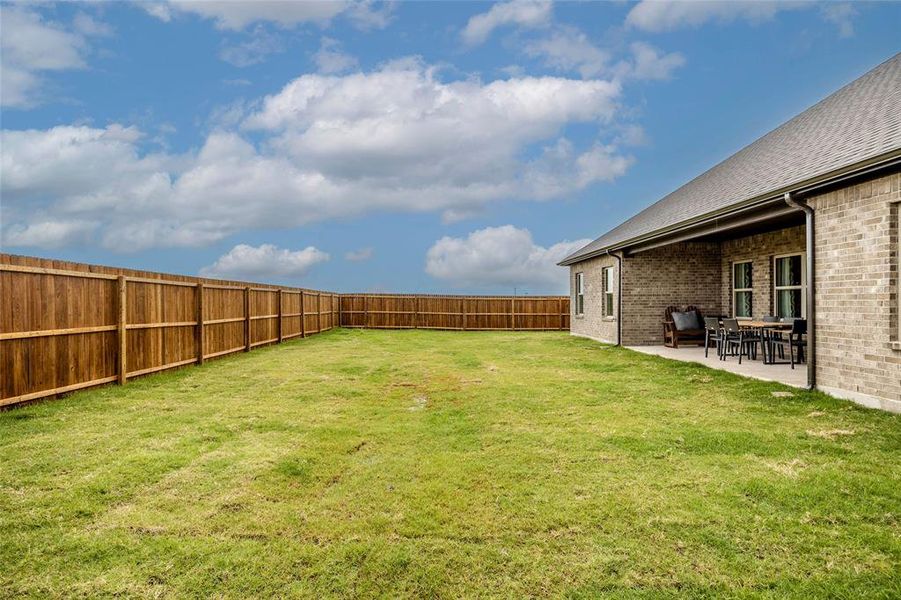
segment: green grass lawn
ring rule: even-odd
[[[0,413],[0,597],[34,596],[249,597],[271,596],[414,597],[500,596],[657,598],[690,596],[899,598],[901,591],[901,417],[798,390],[789,398],[774,398],[770,392],[787,388],[554,333],[480,333],[336,330],[322,335],[140,380]]]

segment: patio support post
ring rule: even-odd
[[[785,192],[784,199],[787,205],[805,211],[806,271],[807,334],[807,357],[808,389],[815,389],[816,383],[816,365],[815,338],[816,334],[815,317],[815,277],[814,234],[815,230],[814,223],[814,210],[803,200],[794,196],[789,192]]]

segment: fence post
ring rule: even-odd
[[[302,338],[306,337],[305,326],[305,307],[304,292],[301,288],[300,295],[300,307],[301,329],[301,336]]]
[[[467,324],[466,298],[461,298],[461,302],[462,324],[462,330],[466,332]]]
[[[337,326],[339,327],[343,326],[342,319],[343,318],[342,313],[342,295],[338,294],[340,295],[336,295],[337,302],[338,308]]]
[[[248,285],[244,290],[245,322],[244,320],[245,340],[245,352],[249,352],[251,348],[251,313],[250,292],[250,288]]]
[[[511,297],[511,302],[510,323],[511,329],[515,331],[516,327],[515,326],[515,297]]]
[[[368,328],[369,323],[368,318],[368,301],[369,299],[367,295],[364,295],[364,315],[363,328]]]
[[[321,293],[317,291],[316,295],[317,299],[317,333],[321,333],[322,329],[321,322]]]
[[[418,320],[419,314],[419,296],[414,296],[414,312],[413,327],[418,329],[419,318]]]
[[[282,343],[283,339],[282,311],[282,290],[280,287],[277,291],[277,300],[278,316],[277,323],[278,343]]]
[[[195,295],[196,317],[197,325],[195,331],[196,360],[199,365],[202,365],[204,361],[204,317],[203,304],[204,288],[203,283],[197,283],[195,290]]]
[[[118,301],[117,306],[118,311],[117,324],[118,358],[117,374],[118,376],[118,384],[125,384],[127,377],[127,331],[126,327],[127,311],[126,302],[127,295],[126,280],[124,276],[119,276],[117,280]]]

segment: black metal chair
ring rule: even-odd
[[[788,346],[790,357],[791,368],[793,369],[796,362],[800,363],[805,361],[805,355],[807,327],[807,323],[806,319],[791,319],[792,327],[786,339],[781,337],[772,339],[773,344],[780,349],[780,353],[784,358],[784,348]],[[795,349],[797,349],[798,361],[795,360]]]
[[[724,341],[723,331],[720,325],[720,319],[717,317],[704,317],[705,331],[705,358],[709,356],[710,341],[714,341],[717,352],[717,356],[719,357],[723,347],[723,339]]]
[[[756,359],[757,353],[757,344],[762,342],[760,336],[753,332],[743,330],[739,325],[737,319],[723,319],[723,350],[720,355],[721,360],[725,360],[727,356],[737,356],[741,365],[743,355],[747,355],[749,359]]]
[[[762,319],[763,322],[772,323],[779,323],[785,320],[774,315],[765,315]],[[782,332],[771,330],[766,333],[774,340],[782,340]],[[779,358],[784,360],[784,347],[778,345]]]

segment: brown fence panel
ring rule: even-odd
[[[341,294],[340,299],[340,326],[347,327],[394,329],[406,329],[410,328],[460,330],[524,330],[528,331],[547,330],[569,330],[569,301],[568,297],[554,296],[549,297],[404,295],[398,294]]]
[[[0,254],[0,407],[116,381],[123,383],[129,378],[190,364],[338,326],[336,294],[293,288],[140,271],[46,259]],[[309,313],[306,333],[301,325],[301,294]]]

